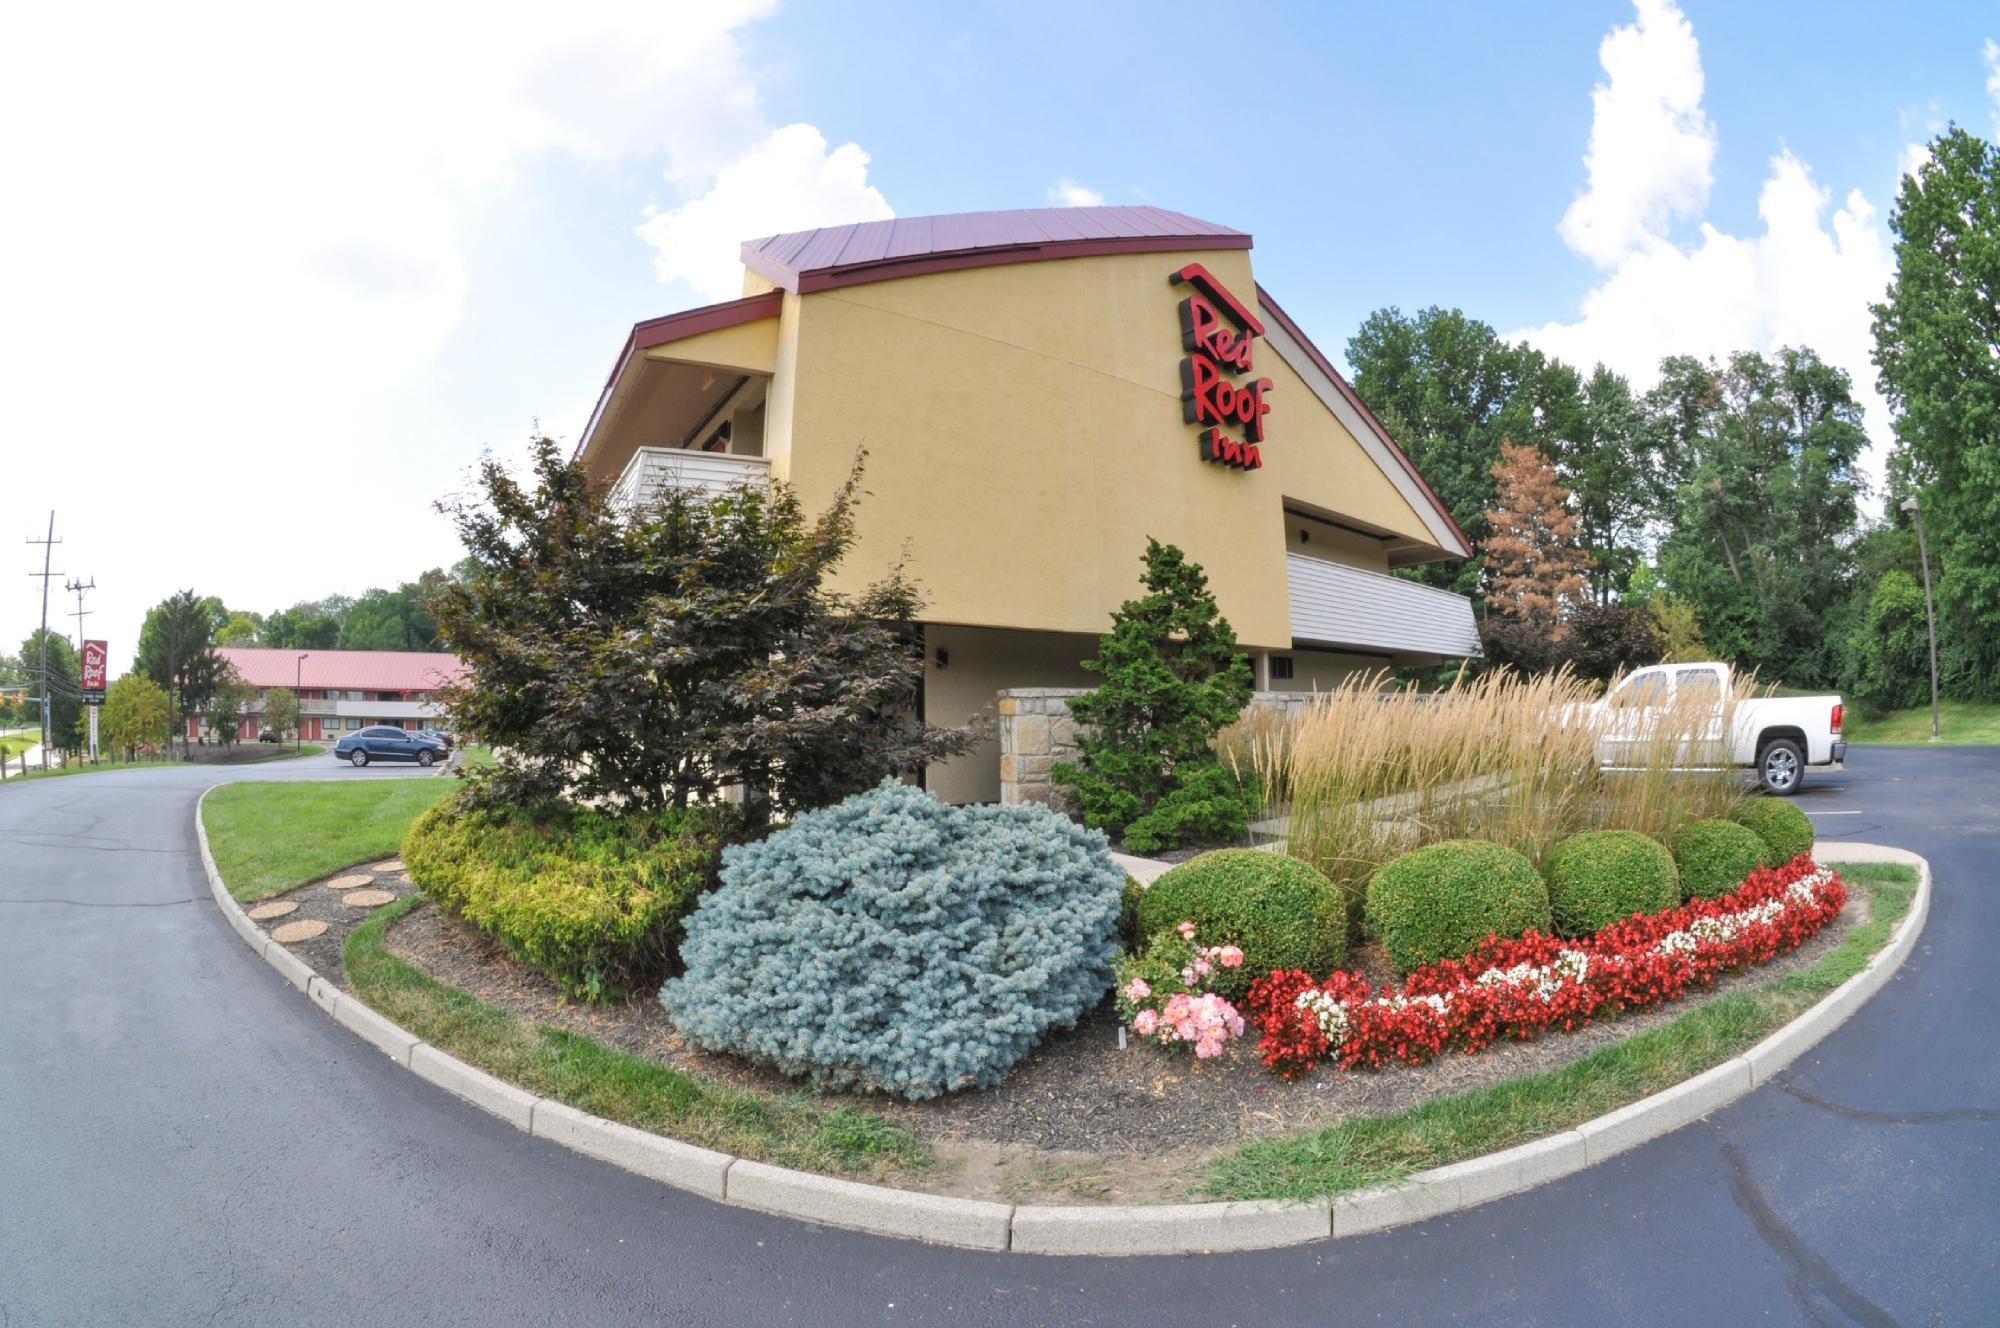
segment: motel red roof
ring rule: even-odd
[[[441,652],[414,652],[335,650],[302,651],[289,649],[226,647],[217,649],[250,686],[263,688],[296,686],[314,690],[430,691],[458,677],[463,668],[457,656]]]
[[[742,243],[741,256],[745,266],[786,290],[799,294],[934,272],[1069,257],[1124,253],[1251,248],[1251,235],[1160,207],[1095,207],[1027,209],[889,219],[780,234]]]

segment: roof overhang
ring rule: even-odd
[[[633,327],[608,376],[589,421],[579,437],[572,455],[588,458],[602,425],[637,390],[645,362],[674,357],[655,354],[662,348],[779,317],[783,306],[783,292],[772,291],[727,302],[688,310],[641,322]],[[765,366],[721,366],[755,372]]]
[[[1415,546],[1391,555],[1392,565],[1402,566],[1471,556],[1472,550],[1469,539],[1402,449],[1329,360],[1261,285],[1257,286],[1258,302],[1270,319],[1265,338],[1351,434],[1402,495],[1434,540],[1434,550]]]

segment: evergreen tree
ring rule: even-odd
[[[213,636],[218,624],[219,601],[199,599],[191,589],[176,593],[150,610],[142,628],[134,669],[162,688],[169,697],[175,730],[185,735],[187,718],[204,710],[229,671],[228,663],[215,651]]]
[[[1242,838],[1248,807],[1246,798],[1212,748],[1216,735],[1239,717],[1251,694],[1251,672],[1229,624],[1221,616],[1202,569],[1177,548],[1149,539],[1144,561],[1145,597],[1127,602],[1113,616],[1113,631],[1101,638],[1097,657],[1083,666],[1103,679],[1097,690],[1074,699],[1069,707],[1078,725],[1079,762],[1055,767],[1053,782],[1071,789],[1091,826],[1124,833],[1126,846],[1146,852],[1194,840],[1211,843]]]

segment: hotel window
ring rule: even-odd
[[[1274,655],[1269,658],[1269,676],[1272,681],[1288,681],[1294,679],[1294,658],[1289,656]]]

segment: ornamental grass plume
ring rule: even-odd
[[[1222,749],[1268,792],[1275,813],[1288,817],[1287,850],[1325,873],[1358,905],[1367,880],[1379,866],[1413,848],[1454,839],[1485,839],[1510,847],[1541,867],[1555,844],[1584,829],[1628,829],[1659,837],[1692,820],[1730,817],[1745,797],[1740,776],[1728,763],[1721,736],[1734,731],[1738,705],[1753,689],[1746,681],[1721,698],[1689,689],[1657,705],[1592,709],[1596,687],[1566,670],[1530,677],[1499,670],[1428,693],[1396,688],[1387,672],[1351,676],[1280,724],[1264,719],[1226,734]]]

